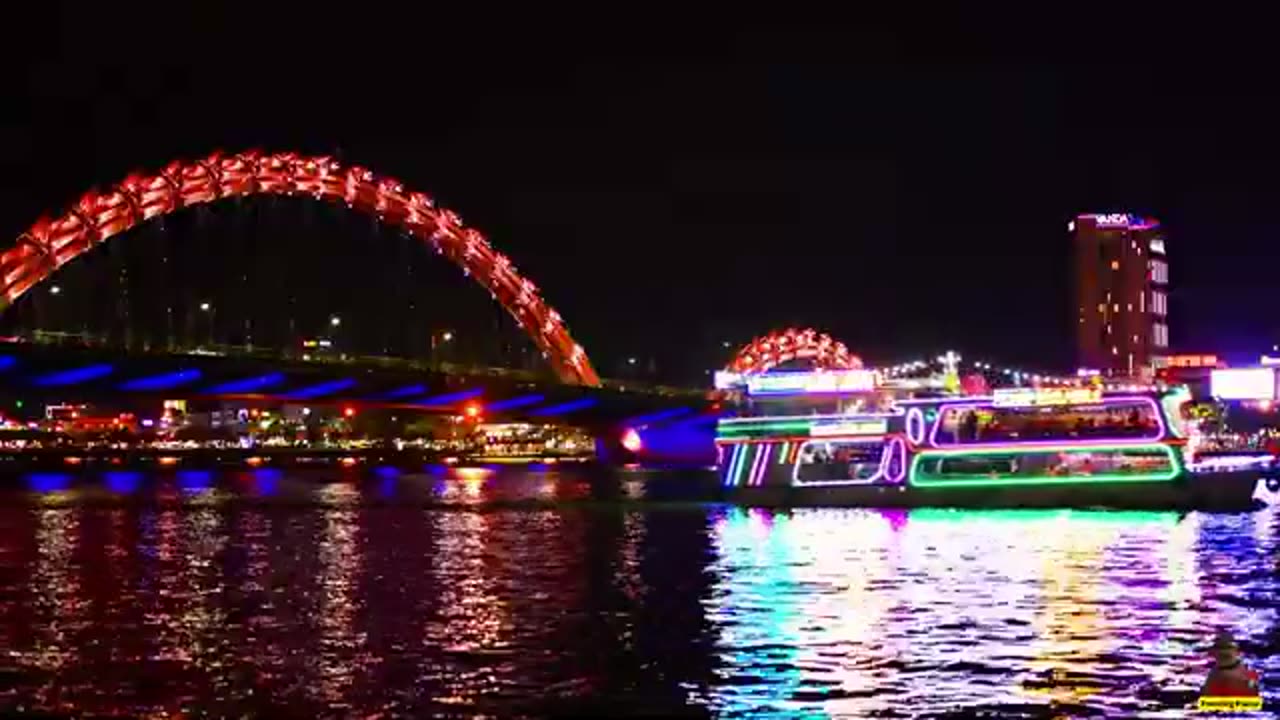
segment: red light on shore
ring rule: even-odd
[[[343,410],[343,415],[348,418],[353,417],[356,413],[355,407],[350,406],[346,406]]]
[[[478,404],[470,403],[465,408],[465,413],[467,417],[473,419],[479,417],[481,410]]]
[[[621,445],[627,450],[634,453],[639,452],[643,446],[642,440],[638,432],[633,428],[628,428],[623,433],[621,439]]]

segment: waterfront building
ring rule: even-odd
[[[1164,234],[1158,221],[1127,214],[1083,214],[1069,224],[1074,243],[1078,362],[1081,367],[1096,368],[1105,375],[1149,379],[1159,358],[1166,354],[1169,345],[1168,320],[1168,266]]]

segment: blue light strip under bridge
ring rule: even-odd
[[[145,391],[168,390],[198,380],[202,375],[201,370],[185,370],[176,372],[139,378],[121,384],[120,389],[126,391]]]
[[[265,375],[224,383],[213,387],[207,390],[207,394],[236,394],[249,393],[281,383],[285,380],[283,373],[273,373]]]
[[[413,385],[397,389],[387,393],[381,397],[388,399],[396,399],[424,394],[427,388],[423,385]]]
[[[623,425],[631,427],[640,427],[682,416],[692,411],[691,408],[683,407],[660,411],[644,415],[633,417],[623,421]]]
[[[3,355],[5,356],[0,356],[0,372],[2,372],[12,368],[17,364],[17,359],[12,356]]]
[[[478,388],[460,392],[432,397],[422,399],[414,404],[430,406],[445,406],[471,399],[480,396],[483,392],[483,388]]]
[[[542,408],[532,411],[529,415],[538,416],[546,416],[563,414],[587,408],[596,405],[598,401],[594,398],[585,398],[582,399]]]
[[[114,372],[113,366],[106,364],[100,364],[48,374],[35,379],[34,384],[41,386],[62,386],[75,384],[101,378]]]
[[[542,395],[527,395],[494,402],[489,404],[487,408],[488,412],[499,412],[539,404],[546,398]]]
[[[286,397],[293,399],[307,399],[319,397],[332,394],[350,388],[356,384],[355,379],[343,379],[310,386],[287,394]]]

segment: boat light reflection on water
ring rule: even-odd
[[[1154,687],[1169,692],[1194,692],[1204,676],[1202,645],[1218,625],[1235,629],[1238,639],[1264,637],[1277,611],[1249,609],[1228,598],[1216,597],[1206,582],[1205,558],[1215,558],[1215,545],[1259,542],[1257,527],[1277,518],[1250,517],[1251,528],[1219,527],[1226,517],[1155,512],[914,510],[904,511],[797,510],[788,515],[734,509],[715,521],[712,530],[718,584],[704,604],[717,633],[723,670],[707,701],[728,714],[751,709],[783,713],[816,710],[835,716],[868,716],[919,701],[961,707],[1066,703],[1133,715],[1147,707],[1138,690]],[[955,672],[958,666],[979,667],[980,671]]]

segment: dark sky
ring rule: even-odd
[[[0,226],[13,237],[41,213],[56,211],[85,189],[173,159],[250,147],[336,153],[429,192],[484,232],[536,281],[601,367],[637,353],[680,375],[721,361],[717,346],[791,323],[823,327],[872,361],[898,361],[953,346],[971,357],[1048,368],[1067,368],[1072,352],[1067,221],[1080,211],[1129,211],[1157,216],[1167,225],[1172,273],[1172,344],[1187,350],[1254,351],[1280,340],[1275,254],[1280,114],[1273,66],[1261,45],[1234,32],[1110,31],[1070,25],[1053,38],[976,24],[937,32],[779,24],[706,29],[671,20],[596,22],[590,32],[564,21],[510,19],[507,28],[347,5],[329,12],[318,3],[288,18],[242,8],[130,16],[114,7],[49,11],[44,21],[5,28],[6,109],[0,121],[0,160],[4,165]]]

